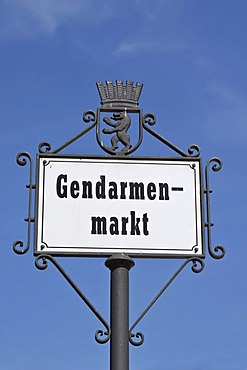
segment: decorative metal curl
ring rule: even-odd
[[[201,150],[199,146],[195,144],[193,144],[188,148],[188,152],[191,157],[199,157],[201,152]]]
[[[82,117],[84,122],[87,123],[91,122],[96,123],[97,117],[96,113],[95,112],[91,110],[88,110],[83,113],[83,117]]]
[[[32,210],[32,190],[35,189],[35,184],[33,184],[32,179],[32,174],[33,168],[32,159],[31,155],[27,152],[19,152],[16,157],[16,161],[18,165],[23,166],[27,165],[27,164],[29,160],[29,182],[26,186],[29,190],[28,214],[28,217],[24,219],[28,223],[27,238],[27,243],[25,247],[24,246],[24,242],[21,240],[16,240],[13,244],[13,249],[15,253],[20,254],[24,254],[28,251],[30,247],[31,229],[31,223],[34,222],[34,218],[31,216]]]
[[[13,251],[17,254],[24,254],[28,251],[30,247],[29,242],[24,248],[24,244],[23,241],[19,240],[16,240],[13,244]]]
[[[211,257],[215,259],[219,259],[223,258],[226,252],[224,247],[220,245],[218,245],[214,248],[212,247],[211,228],[211,227],[215,225],[211,222],[210,203],[210,195],[212,192],[211,188],[210,190],[209,179],[209,173],[210,167],[214,173],[220,171],[223,165],[222,161],[218,158],[216,157],[212,157],[207,163],[205,170],[205,174],[206,188],[204,192],[206,196],[206,219],[205,226],[207,229],[207,234],[208,250]]]
[[[95,338],[96,342],[100,344],[104,344],[107,343],[110,338],[111,334],[110,327],[109,330],[105,331],[101,330],[102,329],[97,330],[95,334]],[[103,338],[101,337],[105,336],[105,338]]]
[[[21,166],[25,166],[27,163],[27,159],[29,160],[30,164],[32,163],[32,159],[31,155],[27,152],[21,152],[17,154],[16,159],[17,164]]]
[[[131,333],[130,331],[129,333],[129,342],[134,346],[141,346],[144,342],[144,337],[143,333],[139,332],[138,332],[135,334]],[[133,338],[136,338],[137,340],[136,342]]]
[[[191,268],[194,273],[199,273],[204,269],[205,265],[205,264],[203,260],[199,258],[193,258],[192,261],[192,266]]]
[[[39,153],[45,153],[50,152],[52,147],[50,143],[46,142],[43,142],[39,144],[38,149]]]
[[[132,345],[137,346],[143,344],[144,340],[144,335],[140,332],[133,334],[132,331],[147,313],[160,297],[174,280],[184,268],[188,263],[192,262],[192,265],[191,270],[195,273],[199,273],[203,270],[205,265],[202,259],[198,257],[191,257],[185,261],[170,279],[164,286],[151,302],[142,313],[134,323],[131,327],[129,331],[129,340]],[[140,341],[138,342],[133,341],[133,337],[140,338]]]
[[[215,172],[217,172],[221,170],[223,165],[223,162],[217,157],[212,157],[207,163],[206,170],[208,174],[209,169],[209,165],[213,163],[214,162],[215,162],[212,166],[212,170]]]
[[[88,299],[81,291],[71,278],[69,277],[65,271],[60,265],[52,256],[45,254],[41,254],[36,258],[35,262],[35,266],[40,270],[44,270],[47,268],[48,264],[47,260],[48,260],[53,263],[54,267],[55,266],[65,279],[75,291],[84,302],[95,315],[104,326],[105,326],[106,330],[104,331],[100,329],[96,331],[95,336],[95,340],[100,344],[105,344],[109,340],[111,333],[110,327],[109,325],[104,319],[101,315],[91,303]],[[106,338],[100,338],[104,336],[105,334]]]
[[[156,117],[155,115],[151,113],[148,113],[144,115],[143,118],[143,124],[145,124],[145,123],[151,126],[155,125],[156,123]]]
[[[44,270],[48,267],[47,256],[48,255],[42,255],[38,256],[35,260],[35,264],[36,268],[38,268],[40,270]],[[42,261],[42,265],[41,263]]]

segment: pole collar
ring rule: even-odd
[[[112,271],[117,268],[123,267],[129,270],[135,265],[135,263],[133,259],[127,255],[121,254],[114,254],[105,261],[105,266],[109,268]]]

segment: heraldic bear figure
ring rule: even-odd
[[[131,122],[130,118],[126,110],[121,112],[115,113],[113,113],[113,117],[109,118],[110,117],[104,117],[103,120],[106,124],[112,127],[112,129],[105,128],[101,131],[105,134],[109,134],[116,133],[111,139],[112,148],[111,146],[110,149],[115,151],[118,147],[117,143],[120,141],[124,146],[124,148],[120,151],[125,152],[127,152],[131,147],[130,141],[130,137],[127,132],[130,126]],[[117,122],[112,122],[112,120],[116,121]]]

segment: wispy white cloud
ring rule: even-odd
[[[187,50],[187,45],[185,42],[177,43],[172,43],[168,40],[162,38],[154,40],[150,38],[140,38],[134,38],[136,39],[125,40],[120,43],[114,53],[116,55],[131,54],[135,54],[141,52],[154,52],[156,53],[161,52],[165,53],[180,52]]]
[[[107,19],[107,17],[112,16],[112,11],[111,7],[105,7],[103,3],[97,0],[17,0],[2,0],[1,8],[0,37],[21,37],[34,36],[41,33],[47,34],[51,34],[61,26],[67,25],[72,21],[77,21],[82,23],[89,23],[94,24],[95,21],[100,22],[100,19]]]
[[[214,83],[209,87],[209,92],[213,99],[208,107],[208,125],[209,125],[212,138],[215,138],[216,132],[218,136],[217,140],[234,143],[238,142],[242,143],[247,141],[247,96],[236,92],[223,85],[218,84]]]
[[[109,37],[113,48],[112,53],[116,56],[128,55],[143,52],[162,52],[169,53],[182,52],[187,49],[188,45],[180,31],[179,23],[183,13],[183,9],[182,5],[172,0],[117,0],[104,0],[2,0],[0,12],[0,38],[13,38],[34,37],[40,34],[53,35],[60,27],[79,26],[78,33],[80,33],[80,28],[86,32],[93,28],[102,29],[106,38]],[[127,32],[121,32],[125,26]],[[105,33],[107,29],[110,33]],[[118,22],[120,26],[118,31]],[[112,24],[115,24],[112,30]]]
[[[53,1],[45,0],[40,1],[38,0],[23,0],[19,1],[13,0],[4,0],[2,7],[4,14],[4,18],[1,23],[1,36],[9,36],[13,35],[26,36],[30,33],[45,32],[51,33],[65,20],[76,14],[78,12],[83,10],[84,6],[84,2],[64,0],[51,0]]]
[[[152,1],[148,0],[143,1],[139,0],[133,0],[132,7],[132,11],[135,12],[137,20],[136,26],[132,28],[132,34],[121,39],[114,52],[115,55],[128,55],[143,52],[155,52],[174,53],[186,51],[188,47],[188,43],[181,33],[181,31],[179,23],[184,11],[182,6],[169,0],[156,0]]]

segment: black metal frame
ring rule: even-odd
[[[111,325],[104,319],[67,274],[60,265],[51,255],[43,254],[39,254],[36,258],[35,265],[38,269],[43,270],[47,268],[49,260],[54,265],[75,291],[96,316],[106,329],[96,331],[95,338],[98,343],[106,343],[111,337],[111,370],[128,370],[128,347],[126,340],[135,346],[141,345],[144,340],[144,336],[141,332],[133,333],[133,331],[147,313],[168,287],[173,281],[188,264],[192,262],[192,272],[197,273],[202,271],[204,267],[203,256],[197,256],[186,258],[179,268],[159,292],[126,333],[126,325],[128,325],[128,312],[120,312],[114,317],[114,312],[119,309],[119,305],[128,305],[128,292],[122,292],[124,300],[116,302],[112,301]],[[112,157],[119,158],[126,158],[136,150],[141,144],[143,137],[143,131],[147,132],[176,153],[181,157],[191,159],[199,158],[201,150],[198,146],[194,144],[189,147],[187,153],[176,146],[152,129],[156,122],[155,115],[148,113],[142,116],[142,111],[136,107],[134,108],[125,108],[129,112],[139,114],[139,137],[138,141],[131,149],[124,153],[110,149],[102,142],[100,131],[100,117],[102,112],[117,112],[124,109],[121,107],[99,108],[97,113],[91,110],[85,111],[83,115],[83,121],[89,125],[69,140],[57,148],[53,149],[50,143],[44,142],[40,143],[38,150],[40,154],[44,153],[51,156],[58,154],[63,150],[96,127],[96,138],[100,148]],[[215,259],[223,258],[225,254],[225,249],[220,245],[212,248],[212,228],[213,224],[211,220],[210,205],[210,197],[212,192],[209,182],[210,177],[209,171],[217,172],[221,170],[222,166],[222,162],[218,157],[214,157],[208,160],[205,169],[205,188],[201,190],[205,196],[205,207],[204,224],[203,226],[206,230],[207,248],[210,256]],[[16,240],[13,244],[13,249],[16,254],[24,254],[30,249],[31,243],[32,224],[35,223],[34,196],[36,185],[33,180],[33,161],[31,155],[26,152],[21,152],[17,154],[16,160],[18,165],[23,166],[29,165],[29,181],[26,186],[29,192],[28,213],[26,220],[27,224],[27,239],[26,246],[22,240]],[[106,266],[111,270],[112,278],[112,284],[111,297],[117,295],[116,282],[120,275],[124,283],[125,289],[128,289],[128,273],[134,263],[130,257],[117,255],[109,258],[106,262]],[[119,329],[117,325],[118,320],[122,322],[125,328],[125,332],[118,333]],[[121,340],[125,343],[122,350]],[[120,348],[115,342],[120,342]],[[120,361],[123,365],[119,365]]]
[[[63,150],[89,132],[96,126],[96,136],[99,146],[113,158],[130,158],[129,154],[133,152],[133,148],[123,155],[121,152],[115,152],[106,147],[99,139],[99,107],[98,114],[91,110],[85,111],[83,115],[83,119],[85,123],[91,123],[90,125],[60,146],[52,150],[51,144],[46,142],[39,143],[38,150],[40,154],[44,153],[49,156],[57,156]],[[12,246],[16,254],[24,254],[29,250],[31,243],[31,224],[35,222],[35,213],[33,209],[34,192],[36,189],[36,184],[33,180],[33,160],[31,156],[28,152],[21,152],[17,154],[16,160],[18,165],[25,166],[29,163],[29,183],[25,186],[29,189],[28,216],[24,219],[28,223],[27,240],[26,247],[22,240],[16,240]],[[213,225],[211,221],[210,202],[211,191],[209,181],[210,176],[209,173],[210,169],[214,172],[220,171],[222,167],[222,162],[218,157],[213,157],[209,159],[205,168],[205,188],[202,190],[205,195],[206,212],[204,224],[204,227],[207,231],[207,240],[208,252],[212,258],[219,259],[223,257],[225,253],[225,248],[219,245],[213,249],[212,244],[211,229]],[[153,114],[149,113],[139,117],[141,117],[140,122],[140,133],[138,142],[134,147],[134,151],[140,146],[143,138],[143,130],[146,131],[182,157],[183,158],[192,159],[199,158],[201,151],[198,145],[194,144],[188,148],[188,154],[182,150],[153,130],[148,126],[152,126],[156,123],[156,119]],[[105,108],[101,110],[104,111],[114,112],[121,109],[112,108],[108,109]],[[131,109],[131,111],[141,113],[141,109]],[[174,157],[157,157],[167,159]],[[141,158],[139,157],[130,157],[133,158]]]

